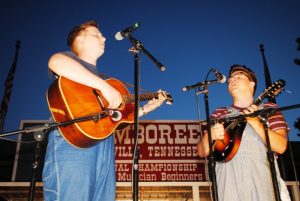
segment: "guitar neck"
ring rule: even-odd
[[[154,98],[157,99],[158,97],[158,93],[146,93],[144,94],[140,94],[139,96],[139,100],[141,101],[145,101],[150,100]],[[131,95],[128,95],[124,97],[123,98],[125,103],[131,103],[135,102],[135,96],[133,94],[129,94]]]

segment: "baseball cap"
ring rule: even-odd
[[[249,79],[251,81],[255,83],[254,92],[255,92],[257,85],[257,77],[255,73],[249,68],[247,66],[238,64],[235,64],[231,66],[229,72],[229,76],[227,77],[230,77],[233,72],[237,71],[241,71],[245,73]]]

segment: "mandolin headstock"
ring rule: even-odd
[[[277,80],[276,82],[272,83],[272,85],[265,89],[262,94],[260,94],[254,102],[254,104],[258,105],[264,98],[270,97],[274,97],[278,95],[282,90],[285,85],[285,81],[281,79]]]

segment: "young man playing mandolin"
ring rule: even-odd
[[[265,132],[263,125],[258,117],[246,117],[245,127],[241,130],[229,129],[229,126],[222,122],[216,123],[211,126],[211,135],[213,142],[214,154],[217,161],[216,166],[216,176],[219,200],[226,201],[243,201],[247,200],[256,201],[271,201],[275,200],[272,178],[269,164],[266,152],[267,152]],[[233,103],[231,107],[224,107],[216,109],[210,118],[217,119],[232,117],[242,114],[249,114],[261,109],[269,107],[278,107],[273,103],[268,103],[258,104],[258,101],[253,98],[256,89],[257,81],[255,73],[250,69],[243,65],[234,65],[230,68],[228,82],[228,90],[233,99]],[[281,155],[286,149],[287,145],[287,125],[281,112],[277,112],[268,118],[269,126],[268,130],[270,141],[272,151]],[[216,149],[218,143],[223,144],[227,136],[242,136],[232,140],[236,143],[230,154],[226,150],[219,156]],[[200,157],[206,157],[209,153],[209,143],[207,130],[198,144],[198,153]],[[280,176],[277,163],[275,163],[281,198],[283,200],[290,200],[287,189]],[[219,157],[225,154],[224,158]],[[232,149],[227,147],[225,149]]]
[[[113,135],[110,135],[97,144],[88,148],[82,149],[71,145],[65,138],[60,131],[66,127],[62,127],[53,131],[49,135],[48,144],[43,172],[44,192],[45,201],[51,201],[55,200],[64,201],[98,201],[102,200],[109,201],[115,200],[115,184],[114,139]],[[69,34],[67,41],[71,51],[63,52],[54,54],[50,59],[48,64],[50,69],[56,76],[65,78],[74,82],[91,88],[101,92],[103,98],[98,104],[104,106],[106,101],[105,110],[113,111],[125,103],[120,92],[98,76],[98,72],[96,68],[97,60],[101,57],[104,52],[105,44],[105,38],[101,33],[97,24],[95,21],[89,21],[73,28]],[[151,100],[145,105],[139,109],[139,117],[155,109],[161,105],[166,98],[164,94],[159,93],[156,99]],[[65,111],[49,106],[55,121],[58,117],[53,115],[55,112],[58,115],[65,115]],[[83,102],[82,107],[87,104]],[[80,93],[79,89],[75,89]]]

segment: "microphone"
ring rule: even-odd
[[[202,87],[206,85],[216,84],[221,83],[225,83],[226,81],[226,77],[224,75],[220,74],[222,76],[223,76],[221,80],[218,78],[214,80],[210,80],[196,83],[197,84],[190,85],[186,85],[188,86],[183,87],[182,91],[184,91],[184,92],[192,89],[198,87]]]
[[[221,82],[217,79],[214,80],[201,82],[199,82],[197,83],[192,85],[188,85],[182,88],[182,91],[186,92],[187,91],[197,87],[203,87],[203,86],[212,84],[216,83],[220,83]]]
[[[212,70],[214,73],[217,79],[218,81],[219,79],[219,83],[225,83],[226,81],[226,76],[217,71],[215,68],[212,68]]]
[[[191,85],[190,85],[183,87],[182,91],[184,91],[184,92],[197,87],[202,87],[206,85],[209,85],[217,83],[225,83],[226,81],[226,76],[217,71],[215,68],[210,69],[213,71],[217,79],[213,80],[203,81],[205,82],[199,82],[195,84]]]
[[[126,37],[127,37],[133,32],[140,27],[140,23],[136,22],[138,23],[135,23],[129,27],[128,27],[122,31],[117,32],[115,35],[115,39],[118,40],[123,40],[125,36]]]
[[[197,83],[192,85],[188,85],[183,87],[182,90],[183,91],[185,92],[194,88],[203,86],[204,82],[199,82]]]

